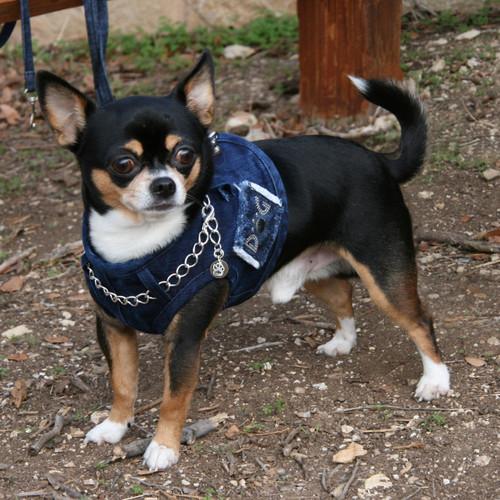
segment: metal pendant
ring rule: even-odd
[[[224,278],[228,273],[229,267],[227,263],[223,260],[222,259],[218,259],[213,262],[210,267],[210,272],[213,277],[219,279]]]

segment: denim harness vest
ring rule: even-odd
[[[208,193],[217,220],[225,262],[229,265],[226,277],[230,283],[230,291],[225,307],[236,305],[252,297],[260,288],[273,271],[287,235],[288,211],[286,195],[280,175],[270,158],[256,146],[240,137],[221,133],[217,141],[220,151],[214,158],[215,165],[213,181]],[[170,288],[162,284],[177,268],[193,250],[193,245],[197,242],[203,223],[201,210],[176,240],[153,254],[121,263],[111,263],[104,261],[92,250],[85,217],[83,223],[82,238],[85,252],[82,257],[82,265],[91,296],[106,313],[135,329],[143,332],[162,334],[178,311],[200,290],[214,278],[209,269],[215,260],[213,243],[208,241],[198,261],[180,281]]]

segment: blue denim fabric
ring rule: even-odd
[[[280,176],[271,160],[259,149],[251,143],[237,136],[220,134],[218,142],[222,152],[215,157],[215,175],[208,194],[214,208],[226,261],[229,267],[227,278],[230,283],[230,293],[225,307],[236,305],[256,294],[274,268],[287,235],[288,213],[286,194]],[[122,263],[107,263],[94,253],[90,245],[85,218],[83,225],[83,238],[85,253],[81,259],[90,293],[94,299],[107,313],[133,328],[148,333],[163,333],[178,310],[204,286],[214,279],[210,273],[210,266],[214,261],[213,246],[209,241],[203,252],[198,263],[181,282],[179,286],[171,288],[168,292],[159,282],[167,278],[192,250],[202,226],[202,218],[200,213],[176,241],[152,255]],[[134,296],[147,291],[155,300],[134,307],[115,303],[101,291],[89,277],[87,263],[91,266],[94,274],[107,289],[121,296]]]
[[[85,14],[89,47],[91,58],[94,77],[94,83],[97,100],[100,106],[110,103],[114,99],[112,94],[107,75],[105,63],[105,57],[108,34],[108,17],[107,0],[84,0]]]

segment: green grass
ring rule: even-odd
[[[186,68],[192,64],[192,60],[183,54],[195,52],[208,48],[216,55],[222,54],[224,47],[231,44],[242,44],[265,50],[280,47],[292,50],[296,49],[298,41],[298,18],[293,15],[282,15],[278,16],[269,11],[262,10],[257,17],[242,28],[235,28],[227,26],[200,27],[188,32],[185,24],[162,20],[160,27],[152,36],[139,29],[136,34],[124,34],[119,31],[114,31],[108,39],[108,57],[119,55],[129,57],[136,69],[146,72],[152,71],[158,63],[166,64],[167,69],[174,71]]]

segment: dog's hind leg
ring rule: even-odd
[[[138,354],[137,335],[135,331],[103,313],[98,312],[96,319],[97,335],[100,346],[106,358],[109,367],[114,399],[108,418],[87,433],[85,440],[100,444],[104,442],[113,444],[119,442],[133,421],[133,406],[136,398],[137,388],[138,362]]]
[[[312,280],[305,283],[306,290],[320,299],[325,303],[335,316],[336,328],[333,338],[328,342],[318,347],[317,353],[329,356],[344,355],[349,354],[356,344],[356,336],[355,323],[353,315],[352,300],[352,286],[347,280],[338,278],[333,276],[319,280]]]
[[[365,284],[373,301],[401,327],[405,330],[417,346],[421,356],[423,365],[423,375],[417,386],[415,396],[420,400],[431,400],[442,395],[446,395],[450,388],[449,372],[442,359],[436,340],[431,316],[422,305],[417,293],[417,280],[415,267],[410,261],[405,270],[404,265],[399,265],[399,270],[391,269],[386,266],[383,271],[372,272],[369,267],[357,261],[350,253],[343,251],[343,256],[351,265]],[[390,263],[390,258],[388,254],[386,258]]]
[[[160,415],[155,434],[144,455],[144,463],[153,471],[165,469],[178,462],[182,429],[190,403],[198,382],[200,359],[201,344],[207,333],[214,318],[223,307],[227,297],[228,285],[225,280],[211,282],[196,295],[177,313],[167,330],[165,337],[166,359],[163,399],[160,409]]]

